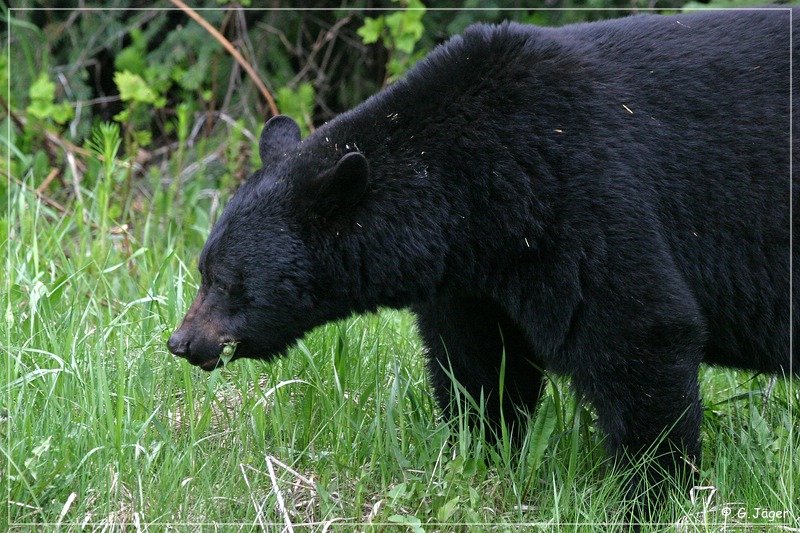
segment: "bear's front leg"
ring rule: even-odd
[[[452,418],[458,412],[453,397],[452,375],[477,403],[484,398],[484,415],[489,427],[488,438],[499,438],[502,420],[515,438],[519,438],[524,430],[521,408],[533,412],[539,397],[542,380],[542,372],[533,352],[522,331],[497,304],[487,299],[464,297],[437,298],[414,308],[418,326],[428,352],[428,367],[437,401],[444,412]],[[505,371],[503,377],[503,398],[500,397],[501,364],[505,356]],[[469,423],[476,424],[472,416]]]
[[[578,392],[595,406],[599,417],[598,423],[607,436],[609,447],[621,466],[635,468],[627,489],[627,496],[636,503],[635,514],[643,519],[660,504],[672,483],[676,482],[682,487],[690,486],[698,471],[701,452],[700,433],[702,410],[698,382],[698,373],[700,346],[685,342],[684,332],[677,331],[672,334],[661,335],[659,344],[640,344],[629,348],[624,355],[617,353],[595,353],[588,357],[587,364],[575,371],[573,381]],[[642,459],[653,458],[641,466]]]

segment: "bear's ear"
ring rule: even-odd
[[[350,152],[342,157],[333,168],[320,174],[307,183],[305,193],[315,212],[320,215],[327,216],[340,209],[344,209],[356,205],[366,193],[369,180],[369,168],[368,161],[361,152]]]
[[[301,138],[299,125],[291,118],[284,115],[278,115],[269,119],[266,123],[262,131],[259,143],[259,151],[262,164],[264,164],[270,159],[292,147],[298,143]]]

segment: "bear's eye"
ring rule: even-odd
[[[212,285],[213,289],[214,290],[219,293],[222,293],[229,296],[237,296],[243,294],[243,288],[242,284],[238,283],[233,283],[225,281],[215,280]]]
[[[233,284],[229,282],[218,279],[212,280],[212,285],[215,291],[223,292],[226,293],[230,293],[233,288]]]

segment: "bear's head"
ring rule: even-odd
[[[443,262],[430,256],[439,241],[423,230],[402,230],[391,200],[380,205],[374,196],[386,196],[397,186],[384,187],[384,194],[374,195],[367,158],[353,145],[335,143],[320,130],[311,138],[301,141],[299,126],[289,117],[277,116],[266,123],[259,144],[263,167],[237,190],[212,230],[197,263],[201,276],[200,288],[182,323],[168,340],[169,351],[208,371],[220,366],[225,345],[235,345],[234,358],[272,359],[311,328],[356,312],[373,310],[379,305],[403,305],[409,302],[408,290],[419,291],[412,281],[401,292],[391,282],[406,277],[424,278],[431,265]],[[409,228],[419,226],[411,221]]]

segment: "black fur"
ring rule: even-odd
[[[184,323],[170,341],[170,350],[210,369],[217,365],[221,342],[238,341],[237,357],[272,358],[316,325],[383,306],[413,309],[427,349],[434,390],[443,408],[450,408],[450,370],[473,396],[485,395],[489,417],[499,421],[498,373],[502,353],[506,353],[505,401],[534,409],[544,370],[570,376],[577,392],[594,405],[615,454],[636,456],[664,434],[662,464],[671,472],[699,458],[701,409],[697,374],[701,362],[785,375],[799,373],[790,363],[790,304],[799,302],[797,289],[790,293],[790,222],[790,184],[790,142],[789,12],[775,10],[715,12],[675,16],[643,16],[550,29],[514,24],[476,25],[437,49],[402,80],[302,140],[288,118],[272,119],[263,131],[261,151],[266,166],[238,191],[214,228],[200,259],[202,288]],[[505,417],[513,424],[516,410],[504,408]],[[800,49],[794,45],[795,71]]]

